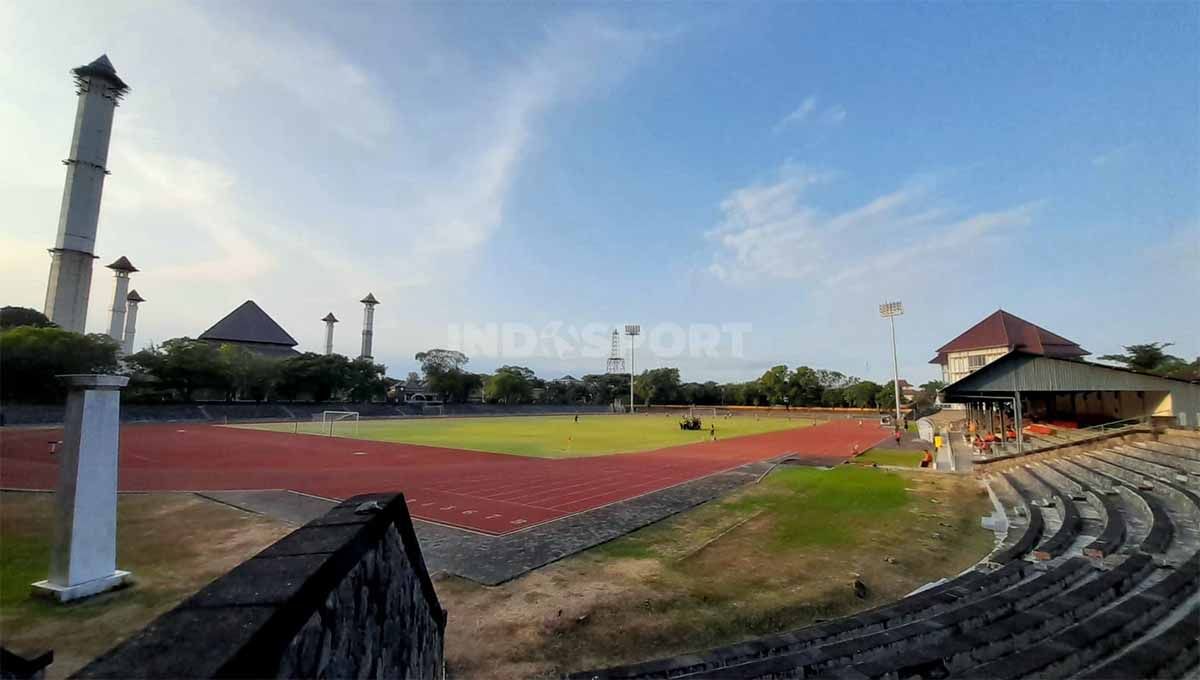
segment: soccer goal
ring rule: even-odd
[[[444,416],[444,406],[440,405],[422,405],[422,415],[429,416]]]
[[[321,426],[320,433],[329,436],[337,434],[344,436],[350,433],[352,424],[352,436],[358,436],[359,412],[349,411],[327,411],[321,413]]]
[[[689,408],[689,415],[696,416],[706,416],[714,418],[718,416],[716,407],[703,406],[693,406]]]

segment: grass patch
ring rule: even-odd
[[[904,467],[919,468],[924,452],[920,450],[880,449],[874,448],[855,458],[854,462],[868,465],[873,464]]]
[[[0,644],[20,653],[54,648],[56,661],[47,669],[50,680],[69,675],[202,587],[285,534],[295,527],[186,494],[121,494],[118,503],[118,567],[133,572],[134,585],[72,604],[62,605],[32,596],[29,584],[46,578],[49,565],[53,493],[1,492],[0,497]]]
[[[786,467],[777,469],[761,483],[650,526],[495,588],[484,588],[460,579],[440,579],[437,588],[450,617],[446,650],[451,671],[464,677],[543,677],[686,652],[807,625],[815,619],[840,616],[893,600],[932,580],[958,573],[985,555],[992,548],[992,535],[980,527],[978,518],[991,510],[986,494],[972,478],[897,473],[846,464],[831,470]],[[852,583],[857,574],[870,590],[867,599],[855,598]]]
[[[654,415],[582,415],[576,423],[573,416],[398,419],[361,421],[357,426],[344,422],[335,424],[334,435],[369,440],[437,446],[535,457],[562,458],[633,452],[707,441],[711,438],[708,427],[715,425],[718,439],[724,439],[813,425],[817,421],[801,418],[757,418],[751,415],[729,417],[702,417],[704,431],[682,431],[678,426],[679,414]],[[292,433],[297,427],[296,423],[267,423],[232,426]],[[319,423],[299,423],[299,433],[316,434]]]

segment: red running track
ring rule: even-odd
[[[344,499],[361,493],[402,491],[414,517],[494,535],[505,534],[755,462],[788,454],[809,459],[818,464],[835,464],[882,441],[886,436],[874,423],[842,419],[815,426],[636,453],[554,460],[415,445],[302,435],[195,424],[122,426],[119,486],[122,491],[194,491],[287,489],[332,499]],[[53,489],[57,479],[57,461],[47,453],[47,442],[61,438],[61,430],[16,430],[0,429],[0,487],[11,489]]]

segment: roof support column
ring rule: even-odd
[[[1023,411],[1020,392],[1014,390],[1014,414],[1015,428],[1017,435],[1017,451],[1018,455],[1023,454]]]

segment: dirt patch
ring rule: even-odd
[[[958,573],[984,556],[992,548],[992,535],[980,527],[978,519],[991,509],[985,491],[969,478],[924,474],[898,474],[846,465],[833,471],[801,470],[775,472],[765,483],[532,573],[500,587],[488,588],[455,578],[440,579],[436,588],[448,612],[447,663],[453,676],[501,678],[540,677],[681,653],[802,626],[821,619],[845,615],[901,597],[929,581]],[[867,586],[862,598],[854,592],[856,578]],[[823,529],[832,521],[840,525],[836,532]]]
[[[0,502],[0,643],[21,654],[53,648],[56,660],[47,670],[47,679],[66,677],[230,569],[293,530],[293,526],[184,493],[124,494],[118,498],[118,566],[133,572],[134,586],[101,595],[76,604],[58,605],[30,596],[29,583],[45,578],[49,560],[49,537],[54,495],[47,493],[2,492]]]

